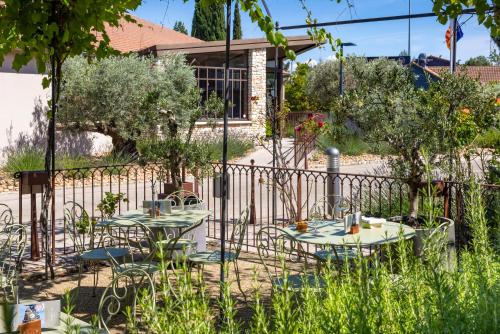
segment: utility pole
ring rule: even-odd
[[[408,55],[411,63],[411,17],[410,19],[411,11],[411,0],[408,0],[408,38],[408,48],[407,46]]]
[[[450,52],[450,71],[452,74],[455,73],[456,69],[456,52],[457,38],[457,34],[458,22],[456,18],[451,19],[451,31]]]

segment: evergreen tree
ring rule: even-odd
[[[233,26],[233,30],[232,34],[233,36],[233,40],[243,39],[242,38],[241,19],[239,10],[239,6],[238,1],[236,1],[234,11]]]
[[[225,16],[224,5],[222,4],[213,3],[208,5],[202,5],[200,0],[196,0],[195,5],[195,9],[193,17],[191,36],[207,41],[224,40],[225,38]]]
[[[176,21],[173,27],[173,30],[184,34],[188,35],[188,33],[187,29],[182,21]]]

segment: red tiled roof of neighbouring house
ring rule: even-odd
[[[458,66],[456,71],[460,74],[465,74],[470,77],[478,80],[482,83],[496,82],[500,82],[500,66]],[[443,71],[449,71],[449,67],[443,66],[427,66],[426,69],[439,75]]]
[[[106,30],[110,40],[110,46],[121,52],[125,52],[138,51],[155,45],[162,44],[197,43],[201,42],[201,40],[184,34],[151,22],[137,17],[133,16],[137,23],[128,22],[124,19],[120,20],[121,27],[114,27],[106,26]],[[98,34],[98,39],[100,38]]]

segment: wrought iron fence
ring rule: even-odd
[[[275,224],[282,227],[292,219],[307,219],[309,210],[315,202],[327,195],[327,184],[336,180],[340,181],[340,191],[352,211],[361,211],[365,214],[388,217],[407,214],[409,205],[408,198],[408,187],[402,178],[360,174],[332,173],[311,170],[274,168],[266,166],[257,166],[252,163],[248,165],[236,164],[228,164],[228,173],[230,177],[229,190],[228,219],[227,238],[230,234],[232,223],[246,206],[250,208],[250,224],[244,240],[244,245],[248,251],[256,245],[256,235],[261,227]],[[138,166],[134,165],[120,165],[99,167],[56,170],[56,188],[54,194],[54,219],[50,224],[55,247],[53,251],[56,256],[73,252],[74,250],[64,218],[63,207],[65,202],[72,201],[79,203],[86,209],[91,217],[100,217],[97,206],[106,192],[123,192],[128,200],[119,204],[117,214],[142,207],[142,200],[152,199],[152,182],[157,182],[165,174],[159,165]],[[467,241],[468,232],[464,223],[464,194],[468,188],[464,184],[444,181],[445,187],[440,197],[436,199],[443,216],[454,219],[456,223],[457,242],[461,244]],[[214,196],[213,174],[221,172],[222,164],[213,164],[211,172],[196,179],[191,175],[187,175],[186,180],[194,183],[195,190],[214,214],[209,218],[206,228],[207,238],[219,239],[221,204],[220,198]],[[22,185],[19,197],[19,222],[26,224],[29,229],[38,215],[32,213],[41,195],[22,195]],[[494,205],[500,203],[500,185],[482,185],[488,200]],[[274,181],[277,186],[275,212],[272,212],[273,204],[272,185]]]

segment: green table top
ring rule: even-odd
[[[211,215],[211,212],[207,210],[189,209],[191,210],[172,210],[172,213],[158,216],[154,218],[150,217],[148,214],[144,214],[142,210],[132,210],[125,213],[110,220],[99,222],[96,226],[114,226],[112,225],[125,226],[128,224],[132,224],[129,220],[127,223],[127,219],[132,219],[138,221],[151,228],[187,228]]]
[[[294,227],[290,227],[284,228],[284,231],[295,240],[302,242],[319,245],[339,245],[354,246],[358,244],[366,246],[373,245],[377,245],[394,242],[398,240],[400,232],[405,239],[411,239],[415,234],[415,230],[409,226],[403,224],[391,222],[384,222],[380,228],[373,227],[369,229],[360,228],[359,233],[355,234],[349,234],[344,231],[344,226],[343,222],[331,222],[319,224],[316,233],[311,226],[307,232],[297,232]]]

